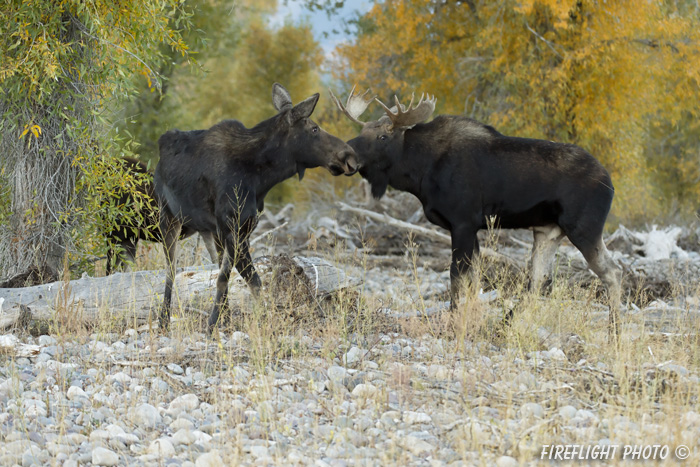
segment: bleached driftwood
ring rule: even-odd
[[[359,214],[367,218],[409,231],[446,244],[451,246],[451,236],[443,233],[437,230],[424,227],[397,219],[386,214],[379,213],[365,209],[355,207],[339,202],[338,204],[341,210]],[[481,247],[479,251],[480,255],[497,258],[509,265],[523,270],[524,266],[521,262],[509,257],[490,248],[486,247]]]
[[[95,323],[107,316],[144,323],[154,316],[162,302],[165,278],[164,270],[117,273],[104,277],[85,277],[67,282],[61,281],[29,287],[0,289],[0,330],[17,325],[23,320],[40,321],[55,319],[59,313],[85,323]],[[265,257],[255,259],[255,266],[262,277],[263,285],[267,285],[280,264],[290,270],[289,263],[298,266],[291,275],[304,274],[303,283],[307,293],[313,297],[324,297],[346,287],[354,285],[356,281],[346,277],[343,271],[322,259],[310,257]],[[198,299],[213,302],[219,269],[214,264],[184,268],[175,277],[174,303],[184,308]],[[242,279],[234,272],[235,279],[229,282],[229,300],[232,305],[245,299],[250,293]]]
[[[0,335],[0,354],[8,354],[17,357],[36,357],[40,352],[41,346],[33,344],[27,344],[23,343],[15,336],[11,334]]]

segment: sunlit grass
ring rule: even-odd
[[[221,422],[217,432],[229,436],[212,438],[210,448],[221,449],[225,463],[250,462],[249,443],[255,437],[298,436],[300,432],[312,433],[315,452],[303,453],[314,458],[348,434],[340,428],[327,428],[352,407],[355,413],[369,414],[371,425],[357,430],[364,446],[376,449],[379,461],[386,464],[408,464],[416,460],[415,447],[394,433],[390,418],[403,419],[409,411],[431,413],[442,446],[448,446],[467,464],[492,465],[496,457],[506,454],[526,463],[537,459],[543,444],[596,444],[605,439],[614,444],[694,444],[693,435],[679,421],[697,405],[700,388],[697,379],[700,351],[699,340],[682,315],[676,317],[677,334],[649,333],[642,314],[625,315],[620,347],[607,341],[607,314],[599,296],[599,283],[583,288],[557,276],[545,297],[528,294],[526,274],[516,275],[487,256],[475,262],[475,279],[465,281],[464,298],[453,312],[434,312],[445,305],[449,283],[444,272],[427,270],[418,244],[408,237],[405,256],[378,272],[368,249],[351,252],[339,241],[334,248],[304,252],[325,258],[353,277],[365,278],[365,283],[339,292],[333,299],[300,301],[297,295],[268,283],[257,300],[243,287],[232,292],[231,318],[209,337],[204,331],[214,296],[187,303],[182,296],[173,295],[173,320],[168,334],[133,321],[128,320],[129,310],[103,310],[97,325],[89,329],[79,324],[80,304],[59,302],[55,321],[48,326],[60,349],[86,342],[91,352],[78,358],[60,350],[53,359],[75,362],[92,372],[98,384],[113,381],[116,373],[138,378],[146,374],[148,402],[167,414],[168,403],[177,396],[191,393],[214,408]],[[315,401],[311,426],[293,427],[275,410],[275,403],[288,397]],[[133,270],[164,267],[160,245],[142,245]],[[183,247],[178,265],[209,261],[202,244]],[[57,378],[40,373],[37,384],[54,386],[65,393],[71,385],[70,373],[59,373]],[[328,367],[345,367],[352,386],[326,381]],[[142,400],[135,394],[116,416],[129,427],[129,414]],[[110,407],[111,390],[103,389],[90,410]],[[698,287],[677,284],[672,293],[685,297],[698,295]],[[276,463],[289,463],[290,449],[269,449]],[[378,446],[372,443],[373,428],[390,434],[389,441]],[[66,408],[54,412],[61,426],[77,415]],[[642,291],[632,290],[629,301],[648,303]],[[97,421],[85,424],[84,437],[103,426]],[[578,411],[571,420],[559,413],[567,405]],[[498,290],[497,298],[485,302],[480,292]],[[111,354],[115,341],[125,356],[116,360]],[[345,359],[355,346],[361,357],[351,363]],[[543,413],[529,415],[529,402],[539,405]],[[504,325],[503,315],[513,309],[511,325]],[[31,418],[17,409],[15,415],[30,425]],[[499,249],[493,234],[484,246]],[[168,391],[158,391],[159,379],[167,383]],[[396,313],[412,313],[412,317],[387,314],[387,307]],[[688,374],[682,374],[667,365],[680,365]],[[428,276],[447,283],[437,288]],[[382,288],[368,287],[370,281],[381,281]],[[153,309],[156,313],[160,305],[154,297]],[[3,376],[18,381],[17,373]],[[588,410],[598,418],[585,419]],[[80,416],[90,418],[86,408]]]

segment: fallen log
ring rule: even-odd
[[[355,207],[339,202],[338,205],[342,211],[350,212],[364,216],[367,218],[395,227],[409,231],[437,241],[447,245],[451,245],[451,236],[435,229],[427,228],[394,218],[388,215],[365,209]],[[480,247],[479,254],[483,256],[495,258],[518,270],[524,269],[525,265],[521,262],[496,251],[488,247]]]
[[[162,302],[165,278],[164,270],[116,273],[105,277],[90,277],[86,275],[79,279],[70,281],[59,281],[30,287],[14,288],[0,288],[0,329],[17,326],[28,321],[51,321],[61,316],[68,317],[84,324],[96,324],[107,317],[142,324],[154,318]],[[346,276],[342,270],[322,259],[311,257],[290,257],[282,255],[257,258],[254,262],[265,286],[269,285],[273,277],[287,283],[288,289],[292,288],[318,300],[345,288],[357,285],[358,281]],[[179,269],[175,277],[174,304],[184,310],[194,302],[213,301],[219,269],[216,265],[203,265]],[[233,306],[250,298],[249,289],[234,270],[234,280],[229,281],[229,302]],[[290,277],[298,277],[298,281],[290,282]]]

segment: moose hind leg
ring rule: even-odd
[[[228,294],[228,285],[232,268],[232,262],[231,255],[227,247],[224,252],[216,285],[217,289],[214,306],[209,318],[208,325],[209,332],[211,333],[218,323],[221,311],[221,310],[227,306]]]
[[[553,264],[556,251],[560,243],[564,236],[563,232],[558,225],[551,225],[532,228],[534,240],[530,269],[530,277],[529,288],[530,292],[537,294],[541,293],[542,287],[545,281],[552,278]]]
[[[253,266],[248,244],[247,240],[243,241],[235,241],[233,233],[226,236],[226,246],[220,271],[217,281],[217,292],[214,307],[209,319],[209,330],[211,331],[217,324],[220,317],[221,311],[227,307],[228,285],[232,268],[234,265],[238,272],[244,279],[255,296],[261,287],[261,282],[259,277]]]
[[[621,284],[622,270],[615,262],[607,249],[601,235],[596,243],[594,247],[582,252],[587,261],[590,268],[600,278],[607,290],[610,309],[609,318],[609,336],[611,340],[619,338],[619,312],[621,301]]]

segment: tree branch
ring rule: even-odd
[[[341,210],[363,215],[368,218],[396,227],[413,232],[449,245],[451,245],[451,236],[438,231],[413,224],[394,218],[386,214],[382,214],[364,209],[353,207],[341,202],[338,203]],[[488,247],[484,247],[479,249],[480,255],[491,257],[498,258],[519,269],[523,269],[523,265],[519,262],[511,258]]]

